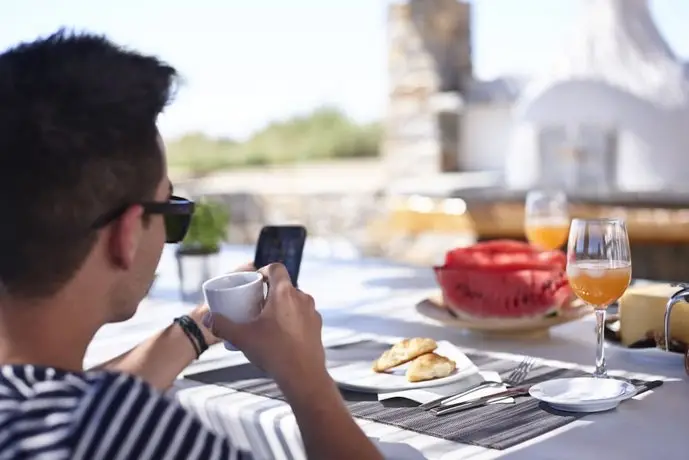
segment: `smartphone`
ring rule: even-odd
[[[254,263],[255,268],[260,268],[272,263],[282,263],[286,268],[289,274],[293,286],[297,287],[300,267],[307,234],[306,228],[302,226],[266,226],[262,228],[257,242]]]

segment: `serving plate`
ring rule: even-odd
[[[442,295],[439,291],[430,295],[416,304],[416,310],[422,315],[450,327],[455,327],[486,335],[510,338],[541,338],[548,335],[551,327],[577,320],[592,313],[593,309],[578,299],[574,300],[570,306],[562,309],[553,315],[528,317],[514,319],[508,318],[503,319],[466,317],[450,309],[443,301]]]
[[[617,315],[613,314],[607,319],[605,327],[605,342],[607,347],[619,352],[624,356],[628,357],[632,360],[640,362],[644,364],[660,364],[675,368],[685,366],[689,375],[689,362],[687,359],[686,352],[682,352],[674,350],[668,351],[660,348],[649,342],[647,346],[642,346],[638,344],[630,346],[623,345],[619,333],[619,319]]]
[[[458,348],[449,342],[445,341],[438,341],[438,348],[433,352],[456,361],[456,370],[446,377],[418,382],[409,382],[405,375],[409,363],[398,366],[387,372],[377,373],[372,370],[373,361],[379,357],[380,351],[373,349],[363,348],[355,353],[350,349],[347,353],[347,358],[339,360],[331,356],[328,360],[328,371],[335,382],[343,389],[369,393],[375,393],[407,390],[447,385],[478,374],[479,370],[473,362]]]

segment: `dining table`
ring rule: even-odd
[[[356,422],[388,459],[507,459],[544,460],[689,458],[689,382],[681,357],[662,358],[607,343],[606,357],[611,374],[647,381],[663,380],[662,386],[629,399],[613,410],[592,414],[558,413],[527,397],[525,403],[500,405],[483,412],[469,411],[446,417],[435,417],[411,405],[386,404],[369,395],[343,389],[343,396]],[[323,344],[327,350],[359,343],[391,344],[406,337],[426,337],[450,343],[465,352],[480,369],[489,369],[505,375],[527,357],[533,357],[538,375],[551,376],[587,375],[594,369],[595,339],[593,315],[552,327],[546,335],[531,339],[486,335],[449,326],[420,312],[418,303],[439,290],[432,268],[407,265],[383,259],[316,249],[307,243],[299,279],[299,287],[312,295],[323,318]],[[248,362],[241,352],[232,352],[216,344],[181,373],[168,395],[197,416],[210,429],[231,439],[234,444],[261,459],[306,459],[295,416],[272,380]],[[86,368],[124,352],[195,306],[180,299],[173,247],[165,249],[154,285],[134,316],[125,322],[107,325],[99,330],[86,354]],[[220,257],[220,266],[227,272],[253,258],[253,247],[233,245],[224,247]]]

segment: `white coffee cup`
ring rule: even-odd
[[[265,300],[265,284],[263,276],[257,272],[237,272],[222,275],[208,280],[203,283],[202,287],[206,301],[211,311],[215,314],[219,314],[237,323],[248,323],[261,313]],[[225,340],[225,349],[232,351],[238,351],[236,347]]]

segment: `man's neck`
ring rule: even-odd
[[[96,299],[78,298],[63,294],[49,300],[37,302],[24,302],[0,301],[0,364],[31,364],[58,368],[70,371],[82,371],[84,358],[88,345],[103,322],[100,316],[102,309],[96,307]]]

